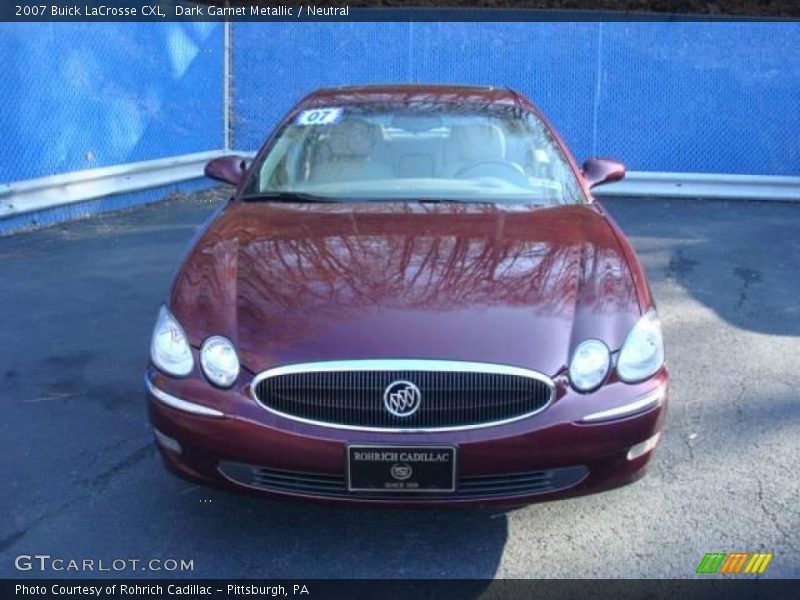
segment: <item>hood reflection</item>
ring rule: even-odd
[[[581,292],[597,304],[595,310],[614,310],[629,291],[627,274],[613,238],[589,242],[580,235],[595,215],[576,208],[507,210],[489,205],[452,205],[446,210],[425,206],[412,210],[405,206],[381,205],[380,214],[370,210],[326,211],[295,211],[296,225],[285,232],[276,222],[271,234],[258,239],[252,230],[243,233],[250,240],[239,248],[247,273],[240,272],[240,284],[256,294],[243,293],[240,301],[254,296],[284,310],[299,306],[337,313],[375,307],[447,311],[466,307],[525,306],[537,312],[557,316],[571,310],[580,286],[590,285]]]
[[[562,364],[570,344],[574,318],[591,316],[597,336],[609,333],[599,317],[630,313],[636,302],[630,276],[613,234],[600,216],[588,207],[572,206],[544,209],[476,204],[365,204],[288,206],[248,204],[232,207],[206,235],[200,251],[188,263],[178,299],[204,305],[209,294],[228,307],[235,297],[236,311],[216,311],[217,324],[200,319],[208,329],[233,329],[246,362],[257,365],[294,360],[313,360],[367,356],[426,356],[483,360],[513,359],[514,336],[550,338],[538,351],[556,351]],[[475,346],[465,350],[460,338]],[[531,359],[530,348],[521,358]],[[578,326],[583,336],[588,327]]]

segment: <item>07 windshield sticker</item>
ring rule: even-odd
[[[313,125],[329,125],[337,123],[343,115],[344,111],[343,107],[333,107],[329,108],[323,108],[304,110],[297,117],[295,123],[302,126]]]

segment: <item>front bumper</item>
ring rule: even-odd
[[[209,484],[280,497],[306,498],[321,501],[389,505],[518,505],[600,491],[631,482],[643,473],[659,435],[667,406],[667,370],[640,384],[611,383],[592,394],[576,394],[561,380],[556,400],[545,412],[516,422],[473,430],[427,433],[355,431],[302,423],[265,411],[248,393],[249,381],[242,380],[230,390],[214,390],[200,378],[174,380],[150,368],[146,376],[149,410],[159,448],[168,468],[182,476]],[[346,481],[346,446],[353,443],[404,445],[456,445],[458,455],[456,492],[435,494],[348,492]]]

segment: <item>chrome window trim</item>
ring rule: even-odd
[[[326,361],[284,365],[268,369],[256,375],[249,387],[251,398],[266,411],[283,418],[306,424],[335,429],[384,433],[430,433],[472,430],[503,425],[529,418],[547,409],[552,403],[555,397],[555,384],[551,378],[539,372],[519,367],[489,363],[427,359],[362,359],[356,360]],[[526,377],[546,383],[550,390],[550,397],[543,406],[534,411],[506,419],[477,424],[446,427],[414,428],[405,427],[389,428],[358,426],[307,419],[279,411],[267,406],[259,400],[255,392],[256,386],[266,379],[283,375],[305,373],[342,372],[345,371],[419,371],[442,372],[475,372]]]
[[[661,404],[665,398],[666,392],[666,388],[660,387],[647,393],[635,401],[607,410],[589,414],[585,416],[580,420],[583,422],[596,422],[621,418],[644,411],[648,409]]]
[[[170,407],[181,411],[203,416],[219,418],[226,416],[220,411],[175,397],[161,390],[154,385],[146,375],[145,382],[148,390],[157,400]]]

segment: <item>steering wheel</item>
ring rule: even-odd
[[[509,172],[511,176],[510,181],[521,183],[523,186],[528,184],[527,176],[522,166],[514,162],[496,159],[482,160],[476,161],[461,167],[453,174],[453,178],[469,178],[469,173],[481,167],[488,166],[494,166],[501,167]],[[502,176],[495,173],[481,173],[473,175],[473,177],[488,176]]]

